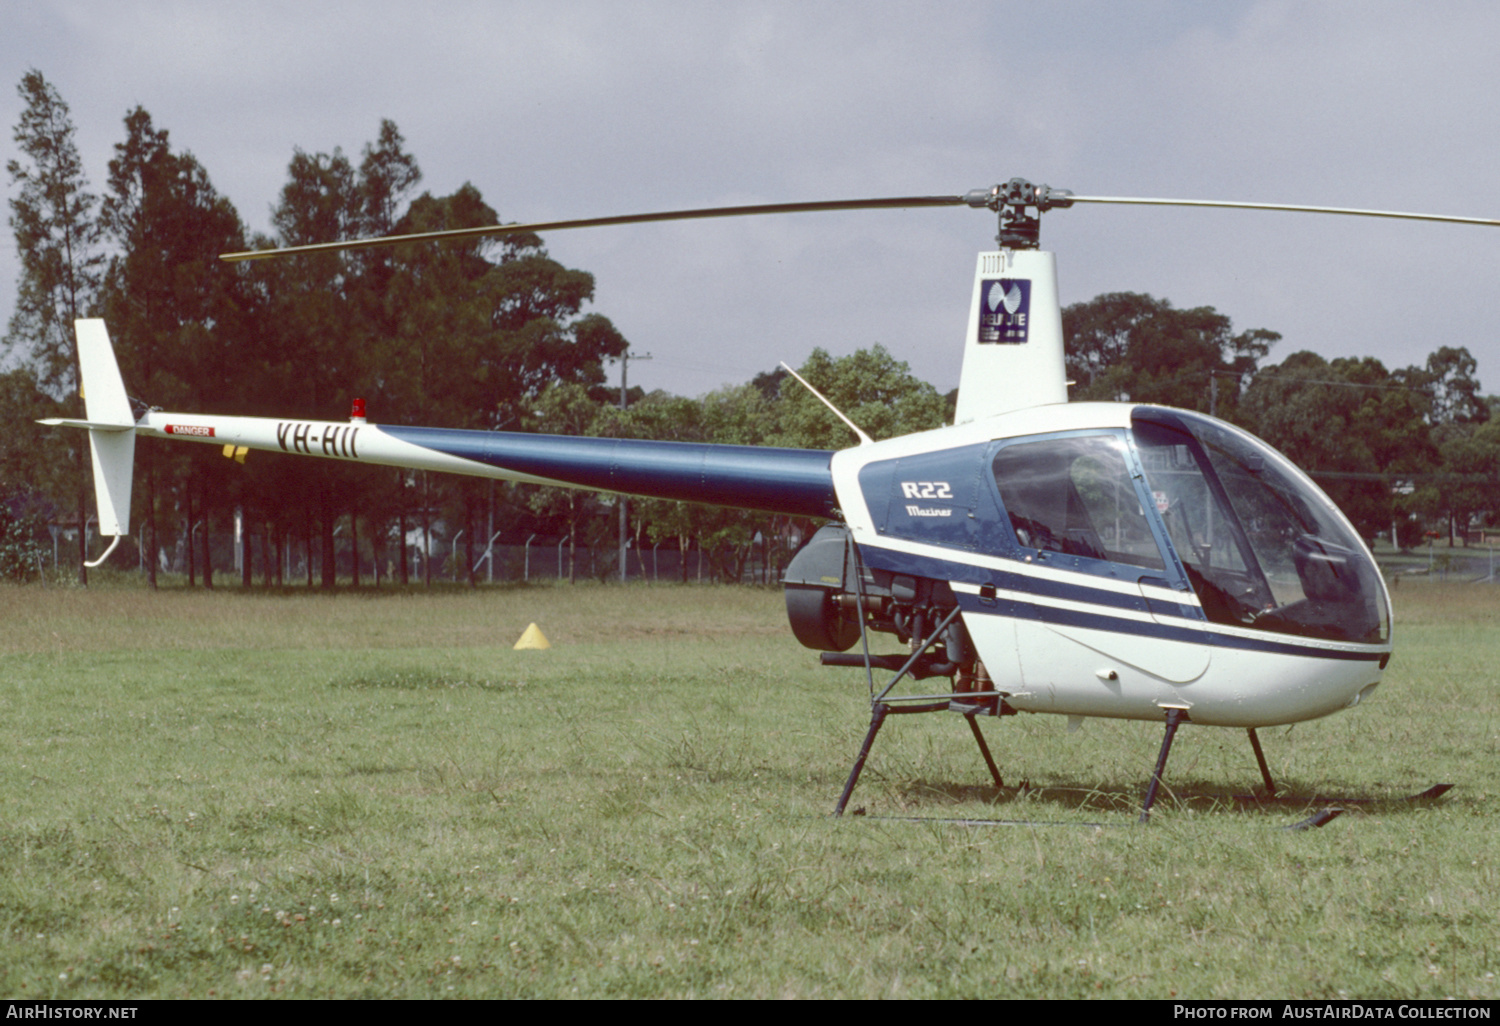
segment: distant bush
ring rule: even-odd
[[[48,552],[46,541],[49,536],[46,519],[35,501],[25,496],[13,496],[0,502],[0,579],[23,582],[38,577]]]

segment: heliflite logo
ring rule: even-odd
[[[1030,295],[1030,281],[1022,279],[994,279],[983,281],[981,287],[981,306],[977,341],[981,344],[1025,344],[1028,339]]]
[[[189,425],[168,425],[163,429],[167,435],[174,435],[198,437],[215,437],[215,430],[212,426]]]

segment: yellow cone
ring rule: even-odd
[[[513,647],[514,650],[531,649],[550,649],[550,644],[540,628],[533,622],[527,628]]]

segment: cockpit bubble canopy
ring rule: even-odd
[[[1211,622],[1325,640],[1374,644],[1389,641],[1390,613],[1384,585],[1370,552],[1341,513],[1313,482],[1263,442],[1218,420],[1181,411],[1139,406],[1133,413],[1133,434],[1146,479],[1169,538]]]

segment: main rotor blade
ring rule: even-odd
[[[1225,208],[1282,211],[1427,221],[1500,227],[1500,219],[1477,218],[1446,215],[1307,205],[1279,204],[1231,201],[1089,196],[1076,195],[1069,197],[1071,203],[1086,203]]]
[[[994,206],[994,190],[982,190],[965,195],[878,198],[715,207],[545,222],[516,223],[322,243],[221,254],[221,259],[228,261],[260,260],[292,255],[364,249],[411,243],[468,239],[489,236],[668,221],[811,212],[957,206]],[[1500,227],[1500,219],[1309,205],[1134,197],[1083,196],[1059,192],[1054,202],[1040,205],[1044,208],[1085,203],[1264,210],[1369,217]]]
[[[521,224],[517,223],[371,238],[222,254],[221,259],[228,261],[247,261],[302,254],[372,248],[408,243],[463,239],[487,236],[666,221],[826,211],[955,206],[966,205],[964,196],[927,196],[785,203],[707,208]]]

